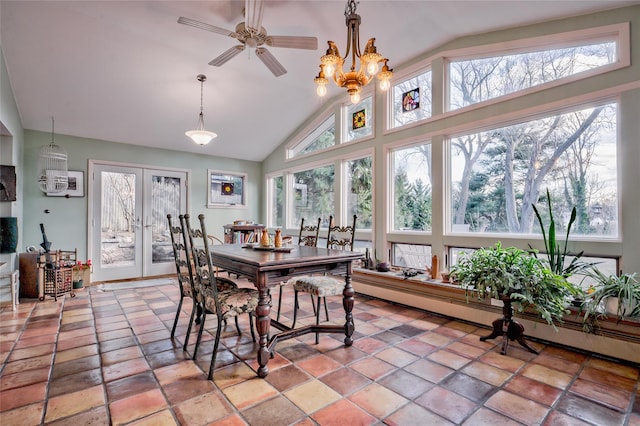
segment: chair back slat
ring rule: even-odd
[[[319,237],[319,232],[320,228],[321,218],[318,218],[316,225],[304,225],[304,218],[302,218],[300,227],[298,245],[305,246],[316,247]]]
[[[209,242],[206,231],[204,214],[200,214],[198,217],[200,224],[200,229],[192,228],[190,222],[190,217],[187,213],[185,216],[185,222],[194,261],[194,269],[195,267],[194,279],[200,302],[204,304],[204,298],[211,297],[215,303],[216,312],[221,312],[218,294],[217,282],[214,268],[212,264],[209,249]]]
[[[333,216],[330,216],[329,223],[329,228],[327,236],[327,249],[337,249],[353,251],[355,238],[357,216],[354,214],[352,225],[344,226],[334,225]]]
[[[179,215],[180,223],[174,224],[172,216],[168,213],[167,217],[172,244],[177,275],[178,282],[180,286],[180,290],[184,296],[190,296],[195,295],[195,290],[194,286],[193,273],[191,262],[189,261],[190,257],[186,243],[186,236],[184,232],[183,219],[183,215]]]

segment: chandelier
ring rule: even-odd
[[[190,138],[197,144],[203,146],[209,143],[213,139],[217,137],[216,133],[207,131],[204,127],[203,104],[203,85],[207,77],[202,74],[197,75],[197,80],[201,82],[201,101],[199,118],[196,130],[191,130],[184,133]]]
[[[353,0],[349,0],[345,8],[345,13],[347,32],[347,44],[345,56],[341,57],[334,41],[328,41],[329,48],[321,58],[320,71],[318,75],[314,80],[317,86],[317,94],[322,97],[327,94],[328,79],[332,77],[337,86],[347,89],[352,103],[359,102],[361,89],[369,83],[376,75],[380,82],[380,89],[387,90],[390,86],[390,80],[393,74],[387,63],[388,59],[379,54],[375,45],[375,38],[370,38],[366,44],[363,53],[360,49],[359,30],[361,18],[356,12],[357,3]],[[351,55],[351,65],[349,71],[345,72],[343,68],[345,61]],[[380,62],[384,62],[382,69],[378,72]],[[356,66],[359,58],[360,64]]]
[[[52,124],[51,141],[49,145],[42,146],[39,151],[38,158],[38,183],[40,190],[46,193],[57,193],[65,191],[68,187],[68,178],[67,153],[58,145],[54,144],[54,118],[51,117]]]

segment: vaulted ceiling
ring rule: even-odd
[[[243,21],[244,0],[189,1],[1,1],[0,5],[1,30],[0,41],[14,94],[24,128],[50,132],[51,116],[55,116],[55,133],[169,149],[259,161],[265,158],[326,102],[317,98],[313,81],[328,40],[334,40],[344,55],[346,35],[343,0],[266,0],[262,24],[270,35],[314,36],[318,38],[318,51],[269,47],[270,51],[287,70],[286,74],[276,78],[256,56],[253,49],[246,50],[219,68],[207,63],[238,43],[229,37],[176,23],[183,16],[233,31],[237,23]],[[396,67],[443,43],[462,36],[571,16],[637,3],[626,1],[425,1],[386,1],[362,0],[356,10],[362,16],[361,43],[374,36],[379,50]],[[183,134],[196,126],[200,105],[200,84],[195,77],[199,74],[207,75],[204,91],[205,128],[220,135],[204,148],[196,145]],[[342,92],[332,84],[326,99]]]

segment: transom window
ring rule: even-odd
[[[416,75],[393,86],[392,91],[392,119],[390,124],[390,128],[397,128],[429,118],[432,114],[432,98],[431,94],[432,72],[429,70]]]
[[[326,149],[335,146],[335,114],[332,114],[297,144],[287,149],[287,157],[291,158]]]
[[[343,116],[342,118],[344,131],[343,132],[343,142],[350,142],[372,136],[373,132],[373,124],[374,120],[373,107],[373,100],[372,96],[368,96],[355,105],[350,104],[343,107]]]

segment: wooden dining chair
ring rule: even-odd
[[[319,237],[321,218],[318,218],[316,225],[305,225],[305,219],[302,218],[299,232],[298,241],[298,246],[305,246],[316,247]],[[280,282],[280,287],[276,321],[279,321],[282,302],[282,293],[285,286],[292,283],[292,280]]]
[[[312,305],[314,296],[317,300],[315,306],[314,312],[316,316],[316,324],[320,323],[320,314],[321,302],[323,300],[327,322],[329,319],[328,310],[326,302],[326,297],[342,294],[345,284],[344,277],[336,277],[328,275],[300,277],[292,279],[294,290],[294,316],[292,326],[294,329],[297,317],[297,312],[299,308],[298,293],[303,292],[309,293],[312,297]],[[352,225],[348,226],[335,226],[331,215],[330,222],[327,238],[327,248],[353,251],[355,238],[357,216],[354,214]],[[316,344],[319,343],[319,334],[316,332]]]
[[[209,249],[209,245],[205,225],[205,216],[201,213],[198,217],[200,224],[200,229],[191,229],[189,214],[184,216],[186,227],[195,267],[194,280],[198,302],[203,309],[201,322],[193,357],[195,359],[205,325],[206,315],[211,314],[217,316],[217,326],[213,351],[210,364],[208,379],[212,380],[216,357],[222,331],[222,325],[228,319],[234,317],[239,334],[240,332],[237,317],[243,313],[249,314],[250,328],[253,341],[256,342],[253,321],[253,316],[258,305],[259,295],[257,290],[246,288],[236,288],[221,289],[220,282],[231,281],[223,278],[216,276]]]

